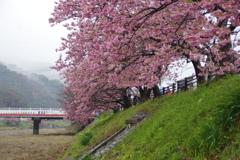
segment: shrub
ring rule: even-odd
[[[19,118],[3,118],[3,122],[8,126],[18,126],[20,122]]]
[[[91,154],[86,157],[82,159],[84,160],[92,160],[93,159]]]
[[[89,143],[93,136],[92,133],[88,132],[86,132],[86,134],[85,132],[79,140],[79,143],[84,146],[85,146]]]

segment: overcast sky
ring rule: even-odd
[[[59,47],[61,43],[60,37],[66,37],[68,31],[61,25],[51,27],[48,21],[53,11],[54,5],[54,0],[0,0],[0,61],[9,64],[14,64],[23,69],[30,72],[35,72],[39,74],[43,74],[51,78],[57,78],[56,72],[48,68],[54,65],[59,56],[59,53],[55,52],[55,49]]]
[[[10,64],[14,64],[26,71],[33,72],[40,74],[46,75],[51,79],[58,78],[58,74],[56,71],[49,68],[50,66],[54,66],[55,62],[59,57],[59,53],[55,52],[55,49],[59,47],[61,42],[60,37],[66,37],[68,31],[61,25],[51,27],[48,21],[53,11],[54,5],[54,0],[0,0],[0,62]]]

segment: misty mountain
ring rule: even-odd
[[[7,64],[3,62],[0,61],[0,63],[1,63],[6,66],[9,70],[14,71],[18,72],[16,73],[21,73],[29,77],[30,79],[31,77],[31,73],[36,73],[40,75],[43,75],[49,78],[50,79],[59,79],[59,74],[56,70],[52,69],[49,68],[50,64],[45,63],[35,64],[34,65],[34,66],[29,67],[32,69],[25,70],[21,68],[14,64]]]
[[[0,108],[10,107],[19,108],[19,107],[26,108],[60,108],[61,104],[57,101],[58,95],[59,94],[63,91],[64,85],[58,80],[49,80],[46,76],[33,73],[27,76],[17,72],[9,70],[6,66],[0,63]]]

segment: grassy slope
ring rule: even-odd
[[[240,158],[240,150],[238,146],[240,145],[240,135],[239,131],[240,125],[239,121],[240,105],[240,77],[236,75],[212,83],[209,87],[204,86],[200,87],[196,90],[169,96],[164,96],[161,98],[147,101],[146,103],[140,104],[127,110],[118,113],[111,116],[101,117],[99,121],[94,125],[88,127],[77,136],[81,137],[84,132],[91,132],[93,137],[87,146],[83,146],[76,142],[75,146],[69,149],[67,154],[69,154],[76,158],[112,133],[124,126],[124,119],[132,117],[137,111],[147,111],[151,116],[134,130],[130,133],[119,143],[111,150],[99,159],[137,159],[135,160],[144,159],[155,160],[165,159],[225,159],[229,158],[236,159]]]

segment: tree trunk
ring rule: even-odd
[[[151,89],[149,89],[145,87],[144,88],[140,87],[139,86],[140,97],[141,95],[140,100],[142,102],[144,102],[148,100],[149,98],[150,100],[150,97]]]
[[[158,86],[156,85],[151,89],[153,90],[154,98],[161,96],[161,94]]]
[[[125,97],[124,95],[123,103],[124,101],[123,107],[126,109],[132,106],[131,102],[130,97],[126,95]]]
[[[198,68],[200,65],[199,59],[196,63],[196,61],[192,61],[196,75],[197,79],[197,84],[201,84],[205,82],[205,76],[199,76],[199,75],[201,72],[202,71]]]

